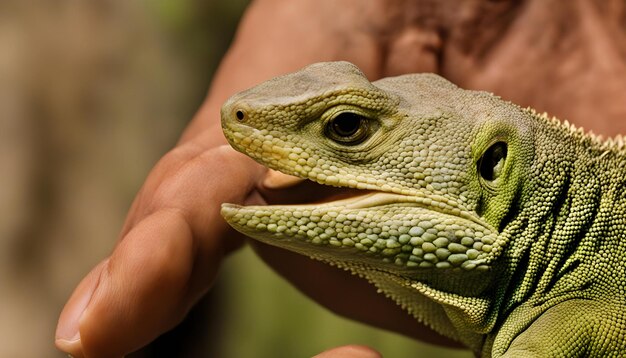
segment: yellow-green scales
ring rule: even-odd
[[[314,64],[298,72],[273,79],[232,97],[222,108],[223,129],[232,146],[272,169],[327,185],[363,189],[363,195],[324,204],[283,206],[223,206],[222,214],[234,228],[255,239],[342,267],[370,281],[411,315],[442,334],[462,342],[483,357],[525,357],[626,356],[626,147],[621,136],[607,141],[528,109],[523,109],[488,93],[463,90],[433,74],[406,75],[369,82],[355,66],[344,62]]]

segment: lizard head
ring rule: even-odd
[[[433,74],[408,75],[369,82],[357,67],[346,62],[312,64],[298,72],[273,79],[234,96],[222,108],[222,126],[231,146],[270,168],[325,185],[362,189],[364,194],[342,200],[312,205],[241,206],[224,204],[221,213],[231,226],[250,237],[349,269],[356,273],[377,272],[422,282],[447,291],[471,291],[469,295],[478,295],[488,284],[466,287],[458,283],[472,276],[489,277],[493,264],[505,248],[508,239],[504,231],[520,201],[521,178],[532,154],[528,143],[531,133],[526,124],[523,110],[490,94],[463,90]]]

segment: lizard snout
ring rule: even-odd
[[[222,106],[221,111],[221,116],[222,122],[246,122],[249,118],[249,112],[250,114],[249,106],[245,102],[238,98],[238,96],[233,96]]]

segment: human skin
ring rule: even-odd
[[[76,357],[117,357],[138,349],[180,322],[196,301],[211,287],[223,257],[243,244],[243,239],[229,229],[218,213],[222,202],[255,204],[280,202],[288,193],[304,203],[318,187],[302,186],[286,190],[263,189],[264,168],[226,146],[219,124],[219,107],[230,95],[272,77],[298,69],[316,61],[348,60],[359,66],[370,79],[412,72],[437,72],[465,88],[490,90],[523,106],[529,105],[608,136],[626,132],[626,33],[624,1],[579,0],[566,2],[540,0],[514,1],[460,0],[439,1],[379,0],[372,1],[344,0],[340,4],[335,0],[258,0],[252,4],[242,21],[235,40],[217,72],[206,100],[183,134],[178,144],[158,162],[134,200],[113,253],[96,266],[77,287],[61,314],[56,335],[56,347]],[[282,250],[257,244],[254,249],[266,262],[313,299],[340,314],[431,343],[454,346],[455,344],[422,326],[362,279],[321,263]],[[372,351],[352,346],[324,352],[324,356],[372,356]],[[362,305],[354,305],[356,295]]]

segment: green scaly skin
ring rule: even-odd
[[[525,357],[626,356],[626,147],[621,137],[606,141],[529,109],[522,109],[488,93],[463,90],[433,74],[407,75],[369,82],[355,66],[345,62],[314,64],[295,73],[273,79],[232,97],[222,108],[223,129],[232,146],[270,168],[327,185],[368,190],[362,196],[316,205],[266,206],[223,205],[222,214],[231,226],[252,238],[347,269],[371,282],[410,314],[439,333],[461,342],[482,357]]]

